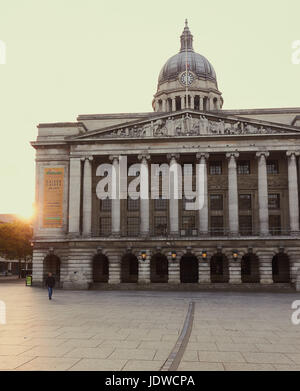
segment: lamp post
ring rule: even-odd
[[[238,257],[238,251],[237,250],[233,250],[232,255],[234,260],[236,260]]]
[[[176,260],[177,255],[176,251],[173,250],[171,253],[171,256],[172,260]]]
[[[145,261],[147,257],[147,254],[145,250],[141,251],[141,257],[143,261]]]
[[[202,255],[202,260],[206,260],[207,258],[207,252],[208,251],[204,250],[203,249],[202,253],[201,257]]]

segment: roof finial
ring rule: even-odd
[[[186,17],[185,22],[185,27],[188,27],[188,21]]]

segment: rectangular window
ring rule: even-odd
[[[277,174],[279,173],[278,162],[277,160],[268,160],[267,163],[267,174]]]
[[[139,218],[137,217],[128,217],[127,220],[127,235],[130,236],[138,236],[139,234],[140,229],[139,222]]]
[[[100,219],[100,236],[107,236],[111,234],[111,218],[109,217],[103,217],[101,218]]]
[[[214,235],[223,235],[224,233],[223,220],[223,216],[211,216],[211,234]]]
[[[244,215],[240,215],[239,218],[239,230],[241,235],[251,235],[252,233],[252,216]]]
[[[107,198],[103,200],[100,200],[101,210],[102,211],[110,211],[111,209],[111,199]]]
[[[280,209],[280,195],[278,194],[268,194],[268,208],[271,209]]]
[[[223,195],[221,194],[214,194],[210,195],[210,208],[211,210],[218,211],[223,210]]]
[[[130,211],[138,211],[140,207],[140,200],[138,199],[133,199],[129,197],[127,200],[127,210]]]
[[[182,230],[185,231],[185,234],[192,234],[192,230],[195,229],[195,216],[193,215],[189,215],[187,216],[182,216],[182,222],[181,227],[182,225]]]
[[[221,175],[222,173],[222,161],[213,161],[209,163],[209,171],[210,175]]]
[[[155,216],[154,223],[154,233],[157,235],[166,235],[167,233],[167,217],[163,216]]]
[[[154,206],[155,210],[159,210],[158,211],[162,210],[166,210],[167,208],[168,203],[166,202],[169,200],[165,199],[161,199],[162,198],[158,199],[154,199]]]
[[[251,194],[239,194],[239,209],[242,210],[251,210],[252,208],[251,198]]]
[[[281,233],[281,219],[280,215],[269,215],[269,230],[272,235],[277,235]]]
[[[238,161],[237,164],[237,173],[240,175],[250,174],[250,161]]]

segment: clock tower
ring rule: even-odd
[[[180,39],[181,46],[179,52],[168,60],[163,67],[159,75],[157,91],[152,102],[153,109],[157,112],[161,111],[164,112],[179,111],[187,108],[200,111],[206,111],[221,110],[223,103],[222,95],[218,88],[216,74],[212,65],[204,56],[195,52],[193,48],[193,36],[190,31],[186,20],[184,29]]]

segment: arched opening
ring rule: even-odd
[[[162,101],[160,98],[158,101],[158,111],[160,111],[161,113],[162,109]]]
[[[136,256],[134,254],[128,253],[123,256],[121,262],[121,282],[126,283],[136,283],[138,280],[138,260]]]
[[[197,283],[198,281],[198,276],[199,272],[198,261],[197,257],[192,254],[186,254],[181,257],[180,264],[180,281],[183,283]]]
[[[181,109],[181,98],[178,96],[177,95],[175,99],[176,107],[176,111],[182,110]]]
[[[92,269],[93,271],[93,282],[108,282],[109,276],[109,265],[108,258],[103,254],[98,254],[94,256],[93,261]]]
[[[166,109],[168,112],[172,111],[172,100],[173,99],[169,98],[167,100],[167,105]]]
[[[208,107],[208,99],[209,98],[205,97],[203,99],[203,111],[207,111]]]
[[[168,281],[168,260],[166,256],[160,253],[159,253],[152,255],[150,262],[150,276],[151,282],[156,283],[167,283]]]
[[[52,273],[53,277],[54,277],[56,282],[56,287],[60,281],[60,258],[54,254],[49,254],[44,258],[43,265],[43,272],[44,282],[48,276],[48,273]]]
[[[200,110],[200,99],[199,95],[196,95],[194,99],[194,109],[196,110]]]
[[[248,253],[243,256],[241,260],[241,278],[243,283],[259,283],[260,281],[259,266],[259,262],[258,257],[254,254]]]
[[[211,257],[210,266],[211,282],[214,283],[225,283],[229,282],[229,268],[228,261],[227,257],[223,254],[217,254]]]
[[[273,282],[276,283],[289,283],[290,281],[290,264],[288,255],[283,253],[278,253],[273,257],[272,262],[272,270]]]

